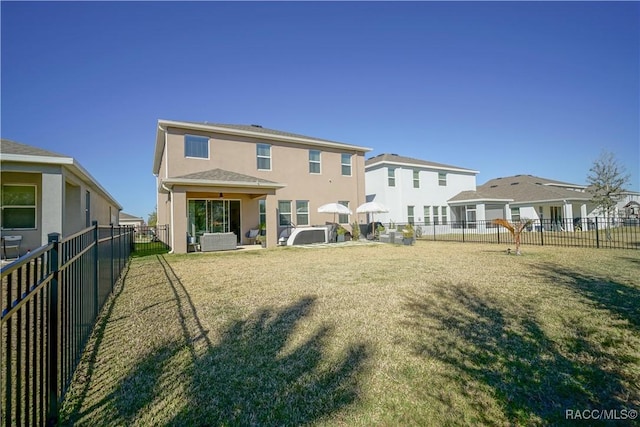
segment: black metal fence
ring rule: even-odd
[[[540,245],[595,248],[628,249],[640,249],[640,219],[618,219],[614,220],[598,217],[600,218],[590,218],[586,221],[570,219],[566,220],[554,220],[548,219],[536,220],[521,233],[521,241],[522,245]],[[473,222],[457,221],[444,224],[414,224],[417,238],[425,240],[510,244],[514,241],[509,231],[491,221],[477,221]],[[396,224],[397,229],[401,230],[405,224]],[[390,225],[384,224],[385,228]]]
[[[5,426],[22,425],[52,425],[58,422],[58,406],[65,394],[99,313],[126,265],[134,246],[134,232],[132,227],[99,226],[95,223],[91,227],[59,241],[59,234],[49,234],[49,243],[23,256],[16,261],[2,268],[1,277],[0,307],[2,311],[0,333],[0,358],[2,362],[0,373],[0,420]]]
[[[139,226],[135,228],[134,244],[135,244],[134,252],[136,256],[142,256],[151,254],[155,254],[167,252],[170,250],[169,237],[169,225],[158,225],[156,226]]]

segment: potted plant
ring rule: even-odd
[[[414,241],[415,234],[415,230],[411,224],[409,224],[402,230],[403,240],[403,244],[406,245],[412,245]]]
[[[356,222],[355,221],[352,225],[352,239],[356,241],[358,241],[360,238],[360,228],[358,223]]]
[[[337,233],[337,242],[344,242],[345,240],[345,235],[347,230],[343,227],[339,225],[336,231]]]

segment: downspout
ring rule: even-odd
[[[162,182],[161,187],[169,193],[170,205],[170,233],[171,249],[169,253],[172,254],[174,253],[175,244],[174,221],[174,211],[173,198],[172,190],[166,187],[167,186]],[[164,134],[164,149],[163,149],[165,161],[165,179],[167,179],[169,174],[168,169],[169,158],[168,151],[168,143],[167,128],[162,128],[160,125],[159,128]]]
[[[172,190],[166,187],[166,186],[163,182],[161,186],[161,187],[169,193],[170,205],[171,218],[170,219],[170,231],[171,249],[169,253],[172,254],[174,253],[175,244],[174,237],[175,239],[174,228],[174,219],[173,202],[174,196],[173,198]]]

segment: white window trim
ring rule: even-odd
[[[344,176],[352,176],[353,174],[353,168],[352,161],[353,155],[348,153],[341,153],[341,175]],[[342,170],[344,166],[348,166],[349,168],[350,173],[348,175],[344,174],[343,174]],[[343,157],[347,155],[349,160],[348,164],[343,162]]]
[[[296,223],[295,221],[296,226],[308,226],[310,223],[310,217],[309,200],[296,200],[296,213],[295,211],[296,217]],[[306,211],[298,212],[298,202],[305,202],[306,204]],[[306,215],[307,217],[307,222],[303,224],[304,223],[299,223],[298,218],[298,214]]]
[[[185,156],[183,156],[187,159],[209,160],[210,160],[210,138],[205,136],[199,135],[189,134],[185,134],[184,137],[184,146]],[[206,138],[207,140],[207,157],[201,157],[187,156],[186,153],[186,145],[187,141],[186,140],[187,136],[189,136],[201,138]]]
[[[319,166],[319,172],[313,172],[309,171],[310,174],[317,175],[321,175],[322,173],[322,153],[320,150],[316,150],[310,149],[309,152],[309,169],[312,163],[320,165]],[[311,160],[311,152],[316,152],[319,154],[319,158],[316,162],[316,160]]]
[[[280,204],[285,202],[289,204],[289,212],[285,212],[285,215],[289,215],[289,222],[291,223],[293,222],[293,218],[292,201],[290,200],[278,200],[278,226],[282,227],[286,227],[290,225],[288,224],[282,224],[281,221],[281,217],[283,214],[280,210]]]
[[[6,208],[34,208],[34,227],[22,228],[4,228],[0,223],[0,229],[5,230],[38,230],[38,189],[36,184],[25,184],[17,183],[15,184],[9,183],[7,184],[2,184],[2,186],[25,187],[33,187],[35,195],[34,200],[34,206],[20,205],[10,205],[5,207],[1,199],[0,202],[0,206],[3,211]]]
[[[448,177],[446,172],[439,172],[438,175],[438,185],[441,186],[447,186]],[[441,173],[442,174],[444,175],[444,178],[440,178]]]
[[[395,174],[396,168],[387,167],[387,186],[390,187],[396,187],[396,172]],[[390,180],[393,180],[393,185],[392,185]]]
[[[263,143],[257,143],[256,146],[256,166],[257,170],[264,171],[272,171],[273,169],[272,149],[272,145],[271,144]],[[258,166],[258,159],[260,159],[261,158],[268,158],[269,160],[269,167],[268,169],[260,168]],[[269,147],[269,154],[268,156],[260,155],[258,153],[258,146],[262,146],[260,145]]]

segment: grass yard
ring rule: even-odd
[[[135,258],[97,326],[63,406],[61,424],[114,425],[554,425],[567,423],[565,410],[640,410],[640,252],[634,251],[522,246],[523,257],[505,255],[506,246],[419,241],[415,246],[373,245],[326,248],[280,248],[257,251],[176,255],[162,254]]]

